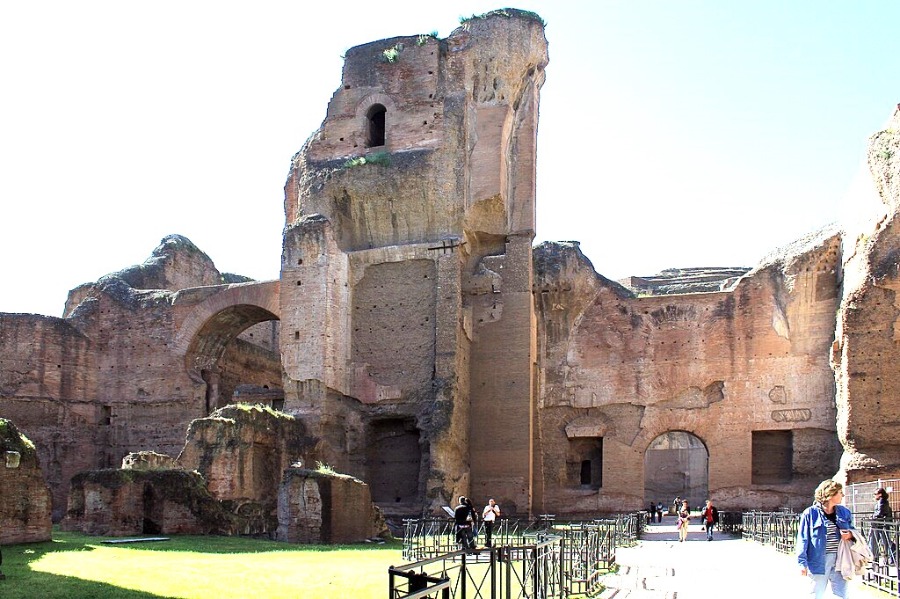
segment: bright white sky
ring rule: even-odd
[[[213,259],[219,269],[265,280],[279,276],[284,185],[292,156],[324,119],[327,104],[340,82],[343,53],[352,46],[394,36],[434,32],[445,38],[466,17],[504,6],[484,1],[427,2],[422,0],[291,2],[32,0],[0,3],[0,311],[61,315],[68,289],[145,260],[165,234],[184,234]],[[537,12],[546,22],[551,57],[541,101],[538,149],[538,240],[578,240],[599,273],[614,279],[678,266],[754,266],[765,253],[839,218],[846,192],[859,171],[867,137],[881,128],[900,99],[900,53],[897,48],[900,1],[758,0],[737,3],[720,0],[521,1],[514,6]]]

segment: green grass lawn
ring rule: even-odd
[[[330,546],[297,545],[234,537],[176,536],[167,541],[114,545],[103,544],[101,537],[54,531],[52,542],[4,546],[2,570],[7,579],[0,581],[0,596],[4,599],[145,599],[162,597],[173,598],[248,599],[366,597],[383,597],[387,595],[389,566],[403,564],[400,543]]]

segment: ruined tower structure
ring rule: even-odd
[[[828,476],[857,481],[900,476],[898,436],[900,241],[896,225],[900,203],[900,112],[869,141],[868,192],[881,208],[858,229],[827,227],[774,252],[754,268],[690,268],[614,282],[597,273],[576,242],[542,243],[534,248],[536,147],[539,97],[548,58],[543,22],[531,12],[501,10],[468,19],[445,40],[429,35],[392,38],[348,50],[341,84],[328,105],[324,122],[293,158],[285,189],[285,222],[280,280],[259,282],[218,271],[210,258],[183,236],[168,235],[147,261],[71,290],[63,317],[0,313],[0,417],[13,423],[35,444],[34,469],[40,467],[51,491],[54,520],[63,517],[70,482],[79,472],[115,467],[131,452],[152,451],[177,457],[191,424],[234,402],[265,404],[303,430],[302,443],[284,444],[267,428],[245,438],[243,455],[255,456],[283,446],[269,466],[240,459],[223,436],[210,434],[202,459],[179,458],[190,468],[210,462],[208,485],[240,489],[235,496],[274,506],[274,492],[252,486],[259,473],[275,489],[279,467],[323,463],[368,483],[372,498],[387,516],[437,513],[460,494],[497,500],[506,515],[596,516],[685,497],[695,504],[710,496],[723,509],[771,509],[806,506],[817,483]]]
[[[375,500],[399,508],[446,505],[456,493],[503,496],[508,513],[528,513],[532,509],[534,384],[536,317],[532,294],[532,243],[535,232],[535,160],[539,92],[548,58],[542,21],[530,12],[504,10],[468,20],[444,41],[430,36],[399,37],[356,47],[347,52],[341,86],[331,100],[324,123],[295,157],[286,189],[286,227],[282,265],[282,356],[285,372],[285,407],[308,421],[321,438],[321,456],[333,464],[360,472],[372,487]]]

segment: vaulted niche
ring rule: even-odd
[[[385,145],[386,119],[386,108],[381,104],[375,104],[368,109],[366,114],[367,124],[366,147],[379,147]]]
[[[419,443],[420,434],[412,419],[388,419],[373,422],[370,426],[367,453],[367,478],[374,502],[384,509],[400,508],[405,504],[418,502],[421,451]]]

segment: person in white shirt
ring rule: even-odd
[[[493,527],[496,520],[500,515],[500,509],[492,497],[484,508],[483,513],[483,525],[485,533],[485,547],[492,547],[492,537]]]

